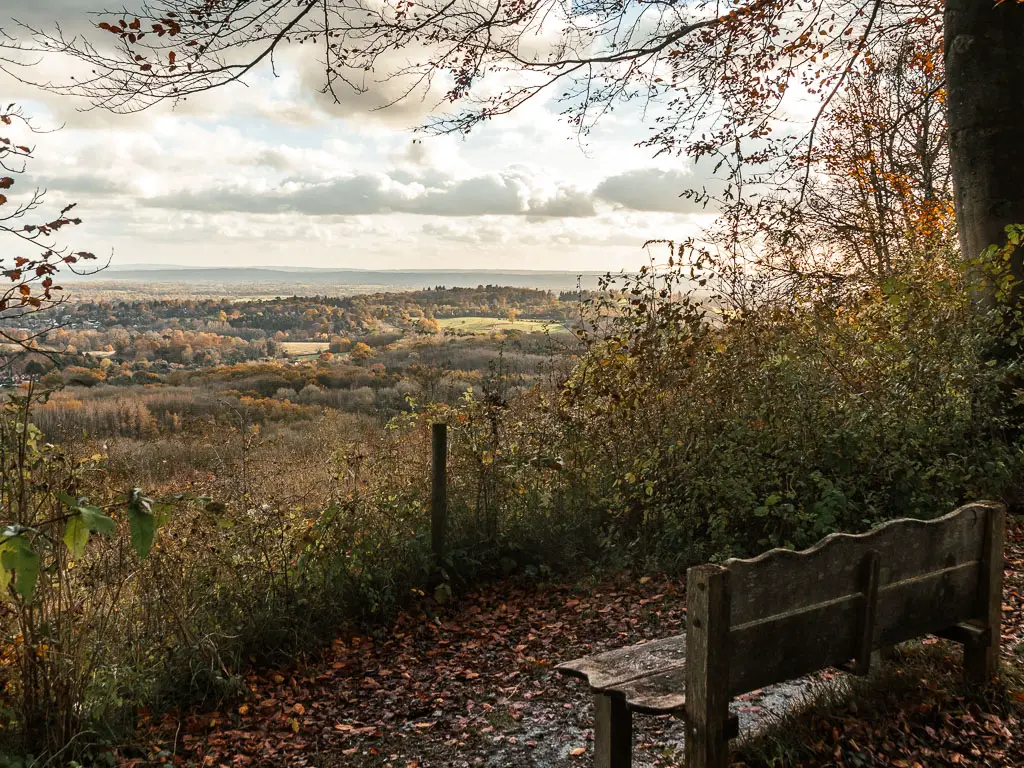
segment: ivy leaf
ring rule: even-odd
[[[127,508],[129,520],[129,526],[133,545],[140,558],[145,558],[151,550],[156,528],[156,522],[152,510],[152,500],[144,496],[140,488],[133,488],[130,494]]]
[[[36,586],[40,562],[40,556],[33,551],[27,538],[21,535],[17,535],[6,539],[0,547],[0,569],[4,572],[3,581],[9,584],[13,574],[15,590],[27,601],[31,601]]]

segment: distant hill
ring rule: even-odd
[[[229,267],[199,268],[162,265],[132,265],[119,268],[112,267],[90,276],[65,276],[64,283],[133,282],[208,285],[258,285],[262,284],[336,287],[342,285],[379,288],[414,289],[442,285],[448,287],[475,287],[479,285],[494,285],[543,289],[555,291],[575,289],[580,283],[584,289],[595,289],[602,272],[506,270],[383,270],[284,268],[243,268]]]

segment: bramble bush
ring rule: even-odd
[[[1014,498],[1020,473],[1016,338],[1020,324],[1008,300],[1013,293],[1007,258],[1020,232],[1011,228],[1007,248],[993,248],[971,269],[932,257],[878,281],[754,281],[706,253],[673,248],[670,265],[607,281],[607,291],[588,306],[580,333],[585,352],[558,386],[506,397],[497,375],[478,396],[407,419],[443,418],[452,426],[453,496],[463,515],[462,541],[476,541],[477,559],[502,562],[506,570],[606,558],[643,567],[680,570],[702,560],[751,555],[771,547],[804,547],[834,531],[859,531],[892,517],[935,517],[974,497]],[[980,270],[1000,285],[1001,301],[982,306],[967,291],[963,274]]]
[[[589,352],[569,378],[552,413],[570,439],[578,472],[592,475],[604,517],[604,544],[611,552],[626,552],[652,565],[680,567],[706,559],[753,554],[771,547],[804,547],[830,532],[863,530],[886,518],[939,516],[968,498],[1009,496],[1020,470],[1020,455],[1012,407],[1016,357],[993,352],[1008,329],[1005,305],[979,306],[966,291],[960,266],[929,260],[878,283],[843,285],[804,281],[781,293],[777,284],[745,282],[742,303],[734,301],[736,273],[704,254],[675,253],[672,262],[688,261],[687,269],[647,270],[625,281],[621,299],[612,307],[603,299],[588,335]],[[1006,249],[993,249],[984,257],[992,278],[1007,283]],[[677,297],[672,289],[684,279],[711,294]]]

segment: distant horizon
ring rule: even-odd
[[[127,289],[145,292],[189,286],[189,293],[217,294],[227,290],[232,294],[257,292],[273,295],[280,293],[342,295],[365,292],[421,290],[438,286],[449,288],[473,288],[483,285],[556,291],[591,290],[599,288],[603,276],[614,273],[598,270],[588,271],[524,269],[380,269],[295,267],[235,266],[138,265],[125,264],[106,268],[93,273],[61,275],[61,283],[85,290],[107,286],[119,291]]]
[[[77,277],[96,277],[113,272],[126,271],[154,271],[169,270],[192,271],[237,270],[286,272],[291,273],[326,272],[382,273],[484,273],[507,274],[575,274],[592,276],[606,274],[610,271],[606,269],[580,270],[571,269],[507,268],[472,267],[468,268],[389,268],[385,267],[374,269],[351,267],[315,267],[278,265],[246,266],[225,264],[206,266],[193,266],[184,264],[162,263],[131,263],[108,266],[93,274],[67,276],[72,280]],[[612,270],[613,274],[620,270]]]

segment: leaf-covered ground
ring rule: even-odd
[[[298,667],[255,672],[248,677],[249,696],[213,711],[141,722],[142,732],[153,745],[145,756],[126,757],[126,763],[219,766],[315,766],[319,768],[389,765],[420,768],[435,766],[583,766],[592,764],[591,705],[584,684],[554,674],[552,665],[576,656],[679,632],[684,627],[684,585],[667,580],[645,578],[638,581],[604,580],[568,586],[495,584],[460,597],[453,605],[441,606],[426,602],[401,614],[392,625],[375,633],[339,637],[323,654]],[[902,675],[902,694],[866,710],[862,697],[810,710],[783,730],[802,733],[807,743],[786,764],[925,768],[936,765],[1023,766],[1024,751],[1020,714],[1024,707],[1024,692],[1010,688],[1009,700],[990,706],[966,699],[945,682],[952,669],[923,680],[915,665]],[[1024,669],[1024,527],[1018,519],[1008,532],[1004,616],[1004,655],[1007,662]],[[836,688],[837,673],[763,690],[735,702],[743,733],[770,724],[774,716],[793,708],[807,688]],[[635,723],[635,764],[640,767],[681,765],[682,728],[673,718],[637,717]]]

